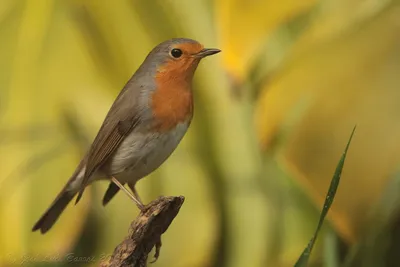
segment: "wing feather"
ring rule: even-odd
[[[137,91],[133,89],[129,90],[123,89],[111,108],[92,145],[87,156],[87,160],[85,172],[77,199],[76,198],[76,203],[79,201],[90,178],[97,170],[103,166],[128,134],[139,124],[140,118],[137,106],[134,104],[137,102],[136,95]]]

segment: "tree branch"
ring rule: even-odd
[[[147,205],[145,210],[141,212],[135,220],[131,224],[128,236],[117,246],[108,262],[101,264],[102,267],[130,266],[131,267],[146,267],[147,263],[148,255],[153,247],[155,247],[156,251],[154,256],[156,261],[159,255],[161,246],[161,235],[166,231],[173,220],[177,215],[184,201],[183,195],[178,197],[160,197]]]

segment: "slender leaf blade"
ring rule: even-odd
[[[351,134],[345,149],[339,161],[337,166],[329,188],[321,214],[319,220],[318,225],[315,232],[313,236],[306,247],[294,266],[295,267],[306,267],[308,263],[310,255],[316,240],[325,218],[333,202],[340,180],[345,161],[347,154],[348,149],[354,134],[356,127],[355,125]]]

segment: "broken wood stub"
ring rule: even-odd
[[[166,231],[173,220],[177,215],[184,201],[184,196],[179,196],[177,197],[160,197],[147,205],[145,208],[131,224],[128,235],[115,249],[110,259],[101,265],[103,267],[115,267],[119,266],[128,267],[143,267],[147,266],[148,255],[154,246],[156,248],[155,261],[159,256],[161,244],[161,235]]]

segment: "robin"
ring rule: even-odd
[[[32,231],[40,230],[44,234],[50,229],[71,200],[77,195],[75,204],[79,202],[86,187],[94,181],[107,179],[111,181],[103,199],[103,205],[107,204],[119,190],[123,190],[136,204],[141,211],[145,208],[135,188],[137,181],[148,175],[158,168],[171,154],[176,148],[187,131],[193,116],[192,80],[196,69],[202,58],[221,52],[219,49],[204,48],[200,43],[194,40],[183,38],[176,38],[164,42],[156,46],[149,54],[119,94],[110,109],[95,139],[73,174],[51,205],[33,227]],[[125,183],[130,188],[131,192],[126,188]]]

